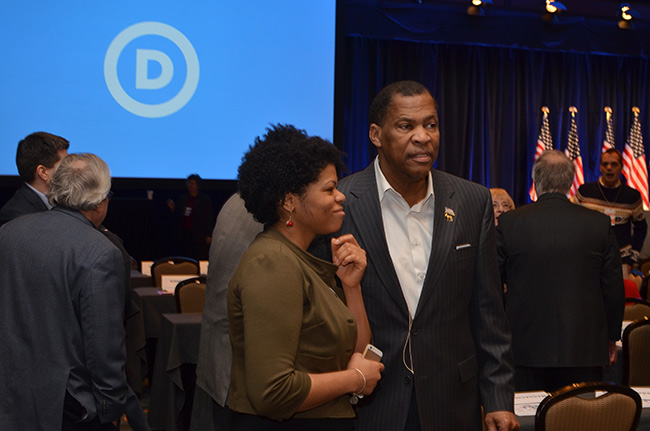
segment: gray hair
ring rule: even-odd
[[[569,192],[573,182],[575,169],[571,160],[563,153],[557,150],[548,150],[543,152],[535,162],[532,171],[532,177],[535,184],[535,189],[538,196],[547,193],[557,192],[566,194]]]
[[[108,165],[96,155],[89,153],[76,153],[64,157],[55,172],[51,181],[48,197],[51,204],[77,210],[88,210],[95,209],[107,196],[110,191],[111,185],[110,171]]]

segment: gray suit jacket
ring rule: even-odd
[[[9,221],[19,216],[48,210],[48,208],[40,197],[24,183],[20,188],[18,188],[12,197],[0,210],[0,226]]]
[[[263,225],[255,221],[252,216],[246,209],[239,194],[234,194],[224,205],[219,213],[213,233],[210,251],[204,310],[201,330],[199,354],[197,368],[197,385],[210,395],[213,400],[222,406],[226,405],[230,379],[232,352],[230,343],[227,307],[227,298],[228,284],[242,256],[258,233],[262,231]]]
[[[0,421],[6,429],[51,430],[60,428],[66,390],[88,411],[88,421],[97,418],[104,424],[118,419],[125,410],[127,399],[133,395],[126,383],[123,318],[124,314],[124,268],[119,250],[79,212],[58,207],[50,211],[23,216],[0,228],[0,298],[0,398]]]
[[[422,430],[481,430],[480,404],[488,411],[513,410],[513,371],[509,330],[502,304],[502,289],[498,273],[493,213],[489,191],[484,187],[436,170],[432,171],[435,206],[432,250],[422,292],[410,331],[414,375],[403,365],[403,350],[409,331],[409,313],[386,243],[373,164],[363,171],[342,180],[338,188],[347,196],[344,205],[346,214],[340,234],[351,232],[368,255],[368,264],[362,283],[363,296],[373,335],[373,343],[384,352],[383,360],[386,369],[374,393],[360,401],[357,416],[357,430],[403,430],[414,385]]]

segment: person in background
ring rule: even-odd
[[[623,160],[621,152],[617,149],[611,148],[601,154],[600,165],[600,171],[601,175],[596,182],[583,184],[578,190],[576,197],[577,203],[590,209],[598,211],[608,216],[617,241],[623,264],[623,275],[627,278],[628,273],[637,262],[639,253],[643,246],[647,232],[647,224],[643,211],[643,203],[639,192],[623,183],[620,178],[623,167]]]
[[[498,217],[502,214],[511,210],[515,209],[515,204],[511,197],[505,189],[499,188],[490,188],[492,198],[494,213],[495,225],[498,225]]]
[[[194,401],[191,424],[193,429],[202,430],[232,430],[232,413],[228,407],[228,391],[230,383],[232,352],[230,342],[227,309],[227,296],[228,284],[241,257],[255,238],[263,229],[263,225],[254,220],[252,215],[247,211],[239,194],[235,193],[226,202],[220,210],[212,236],[213,240],[210,247],[209,264],[206,284],[205,303],[202,320],[197,368],[197,394]]]
[[[570,202],[567,196],[574,178],[574,168],[570,159],[561,151],[547,149],[534,163],[532,174],[538,201],[503,214],[497,227],[498,257],[503,282],[509,287],[505,297],[505,307],[512,331],[512,344],[515,360],[515,382],[517,391],[543,390],[550,392],[572,383],[602,381],[604,366],[611,365],[616,359],[616,341],[620,338],[624,304],[624,290],[620,254],[608,217]]]
[[[0,227],[0,260],[4,263],[0,275],[0,330],[2,334],[0,350],[0,421],[6,429],[19,430],[56,429],[71,430],[114,430],[122,414],[126,412],[137,430],[148,430],[136,396],[128,386],[125,373],[125,338],[123,324],[125,302],[124,267],[121,253],[98,229],[107,214],[111,182],[109,169],[105,162],[93,154],[71,154],[63,159],[52,177],[48,196],[54,208],[48,211],[22,216]]]
[[[11,198],[0,210],[0,226],[9,221],[22,215],[49,210],[51,206],[46,197],[53,174],[62,158],[68,154],[69,143],[65,138],[44,132],[37,132],[29,135],[19,142],[16,155],[16,163],[20,177],[24,182]]]
[[[287,125],[275,125],[261,138],[257,138],[244,157],[238,173],[239,191],[247,209],[264,228],[241,258],[228,288],[228,316],[232,349],[232,363],[229,406],[235,413],[235,430],[352,430],[354,413],[349,394],[356,396],[369,395],[378,383],[383,364],[363,358],[361,353],[371,338],[359,282],[367,265],[365,254],[351,234],[331,240],[332,262],[321,260],[306,251],[315,236],[333,233],[340,228],[344,215],[342,204],[345,198],[337,189],[338,177],[343,167],[338,150],[331,143]]]
[[[183,256],[193,258],[199,260],[207,260],[211,239],[211,234],[214,223],[212,204],[210,197],[206,194],[199,191],[202,179],[198,174],[193,174],[187,177],[186,184],[188,193],[179,197],[177,204],[170,200],[168,202],[169,207],[175,215],[180,229],[179,235],[180,247],[180,252]]]
[[[341,230],[334,235],[353,234],[368,255],[368,266],[361,284],[375,345],[383,351],[386,369],[376,391],[359,402],[355,429],[361,431],[392,430],[482,430],[481,406],[485,411],[488,431],[507,431],[520,428],[514,413],[513,366],[509,330],[502,303],[502,291],[496,259],[494,216],[488,188],[431,168],[439,153],[438,105],[427,88],[415,81],[401,81],[387,86],[377,94],[369,109],[369,136],[379,155],[365,170],[342,179],[339,188],[347,198],[343,204],[346,213]]]

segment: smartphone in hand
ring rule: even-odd
[[[368,344],[365,349],[363,353],[363,357],[367,359],[375,361],[380,362],[383,356],[383,352],[372,344]]]

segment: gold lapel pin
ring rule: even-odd
[[[445,207],[445,217],[448,222],[453,222],[455,215],[455,213],[452,209]]]

